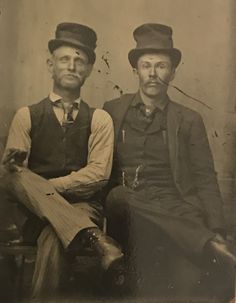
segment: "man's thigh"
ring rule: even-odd
[[[23,237],[24,242],[32,245],[36,245],[37,240],[40,234],[43,229],[48,223],[40,219],[26,208],[22,205],[20,203],[17,208],[16,215],[19,219],[24,218],[20,227],[22,231]],[[104,220],[103,208],[99,203],[95,202],[79,202],[71,204],[75,209],[75,211],[78,210],[78,219],[79,221],[79,216],[83,215],[90,218],[93,222],[101,228],[103,228]]]

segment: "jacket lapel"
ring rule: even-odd
[[[136,95],[137,94],[128,94],[122,96],[118,105],[116,108],[114,124],[115,132],[115,143],[117,142],[119,133],[124,120],[124,119],[129,107]]]
[[[182,116],[181,111],[177,105],[171,101],[170,101],[168,106],[167,117],[167,123],[168,143],[169,148],[170,162],[171,166],[175,181],[176,181],[176,177],[177,165],[179,148],[178,144],[179,144],[178,138],[178,134],[182,119]]]

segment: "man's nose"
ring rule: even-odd
[[[71,59],[68,64],[68,69],[71,70],[75,70],[75,61],[72,59]]]
[[[157,77],[157,73],[155,67],[151,67],[149,72],[149,76],[152,77]]]

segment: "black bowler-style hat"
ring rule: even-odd
[[[94,30],[87,26],[81,24],[75,23],[71,23],[62,23],[58,24],[56,30],[55,35],[55,39],[50,40],[48,43],[49,52],[53,53],[54,50],[63,45],[67,45],[75,47],[81,49],[88,55],[89,61],[92,65],[95,62],[96,56],[94,51],[96,47],[97,36]]]
[[[160,24],[152,23],[147,23],[149,24],[144,24],[135,29],[133,33],[134,38],[137,43],[136,48],[131,50],[128,55],[129,61],[133,68],[135,68],[138,59],[141,55],[149,53],[165,53],[169,55],[175,67],[177,67],[180,62],[181,58],[181,51],[173,47],[172,32],[172,28],[168,26]]]

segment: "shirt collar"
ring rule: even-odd
[[[156,102],[156,108],[163,112],[167,106],[169,102],[169,98],[167,94],[166,97],[167,98],[160,100],[162,101]],[[139,105],[143,105],[144,103],[139,92],[135,95],[135,97],[132,102],[131,105],[131,106],[135,107]]]
[[[61,100],[62,98],[62,97],[58,95],[52,91],[51,91],[49,95],[50,102],[51,100],[53,103],[57,103],[56,102]],[[81,97],[78,98],[73,102],[76,103],[79,108],[79,106],[81,101]]]

